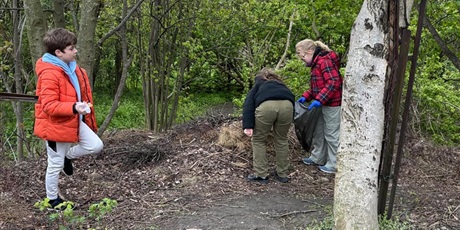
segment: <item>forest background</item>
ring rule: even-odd
[[[257,71],[264,67],[271,67],[277,70],[298,97],[308,87],[309,71],[295,55],[295,43],[306,38],[323,41],[340,55],[343,72],[345,67],[351,28],[362,4],[360,0],[280,1],[233,0],[227,1],[199,0],[166,1],[154,0],[121,1],[106,0],[100,1],[0,0],[0,91],[34,95],[36,77],[33,70],[36,59],[43,54],[40,39],[48,28],[64,27],[76,33],[78,37],[79,64],[88,71],[93,87],[100,136],[107,130],[134,128],[162,132],[175,125],[202,115],[210,106],[232,101],[237,107],[241,105]],[[410,130],[412,134],[431,138],[434,142],[445,145],[460,145],[460,96],[458,92],[460,77],[460,22],[460,0],[437,0],[428,2],[426,19],[424,23],[411,111]],[[44,145],[33,135],[33,103],[0,101],[0,156],[19,161],[24,158],[37,156],[42,150]],[[415,31],[418,4],[411,12],[411,30]]]

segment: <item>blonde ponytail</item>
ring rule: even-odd
[[[320,47],[322,49],[326,51],[331,51],[331,49],[321,41],[314,41],[310,39],[304,39],[296,44],[296,50],[300,49],[305,51],[310,50],[314,50],[317,48],[315,47]]]

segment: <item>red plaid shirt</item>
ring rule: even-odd
[[[331,106],[340,106],[342,97],[342,86],[343,80],[339,72],[339,67],[340,63],[338,55],[332,51],[321,51],[314,59],[311,69],[310,89],[304,92],[302,96],[306,98],[308,102],[314,99],[319,101],[322,105]]]

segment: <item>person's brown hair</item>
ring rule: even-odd
[[[284,84],[283,80],[280,77],[280,76],[275,73],[272,69],[268,68],[263,68],[263,69],[259,71],[256,75],[256,79],[270,80],[279,82],[280,83]]]
[[[43,39],[43,42],[45,49],[46,52],[56,56],[55,51],[58,49],[64,52],[64,50],[67,46],[72,45],[76,45],[77,41],[77,38],[75,34],[63,28],[56,28],[51,30],[46,33]]]

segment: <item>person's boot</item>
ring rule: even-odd
[[[253,175],[249,175],[247,178],[248,181],[253,182],[258,182],[262,184],[267,184],[268,182],[268,177],[260,177],[256,175],[252,174]]]
[[[274,171],[274,175],[277,180],[282,183],[287,183],[289,181],[288,177],[281,177],[276,173],[278,172]]]

